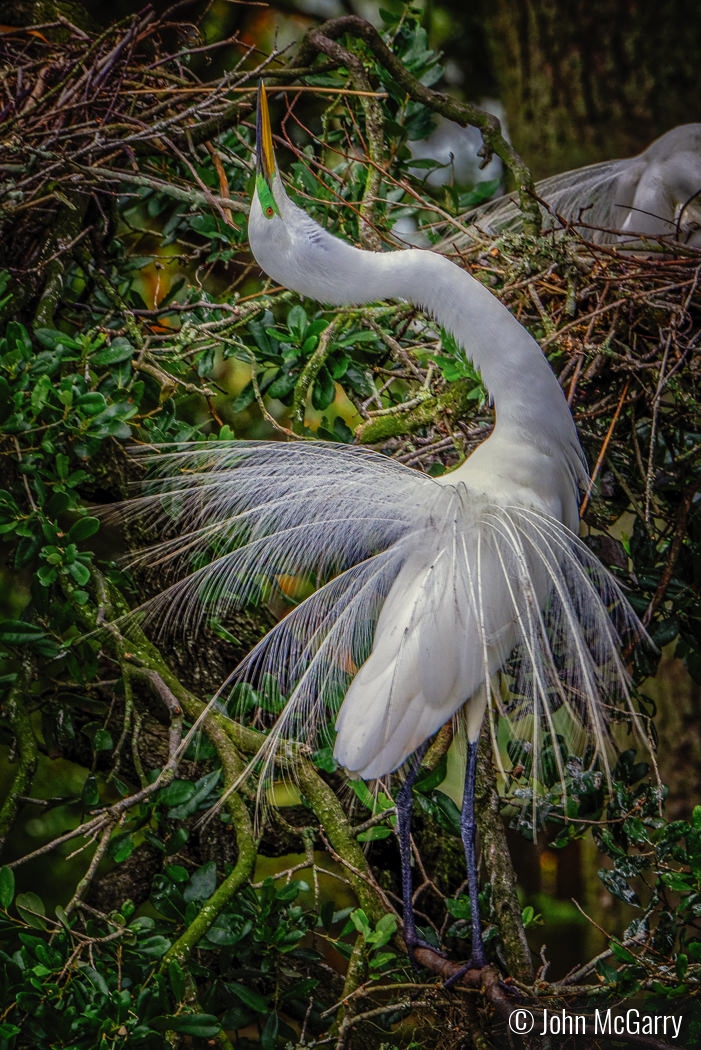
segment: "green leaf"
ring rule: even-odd
[[[141,942],[141,951],[146,955],[153,958],[161,958],[169,949],[171,945],[171,941],[166,937],[159,935],[154,935],[142,941]]]
[[[414,790],[424,794],[429,794],[441,784],[445,779],[447,771],[447,756],[444,755],[433,769],[420,774],[414,786]]]
[[[269,396],[276,399],[282,400],[294,389],[297,379],[297,375],[292,372],[279,371],[274,380],[270,383],[265,392]]]
[[[109,346],[92,354],[90,359],[92,363],[98,366],[105,366],[115,364],[132,358],[135,352],[133,347],[127,340],[122,337],[115,337]]]
[[[168,813],[169,819],[182,820],[195,813],[206,801],[221,777],[221,769],[215,769],[198,780],[195,785],[195,790],[188,798],[178,805],[172,806]]]
[[[186,902],[207,900],[215,890],[217,882],[216,863],[212,861],[204,863],[200,868],[195,870],[183,892],[183,898]]]
[[[214,1015],[194,1013],[155,1017],[148,1022],[154,1030],[161,1032],[172,1031],[182,1033],[195,1038],[211,1039],[221,1031],[221,1024]]]
[[[268,1016],[261,1033],[260,1044],[263,1050],[275,1050],[279,1026],[279,1023],[277,1011],[273,1010]]]
[[[333,425],[333,434],[336,439],[345,443],[349,443],[353,441],[353,432],[350,428],[340,416],[336,416]]]
[[[350,780],[350,787],[356,795],[360,802],[373,812],[376,804],[374,797],[367,786],[365,782],[359,779]]]
[[[333,773],[337,768],[337,763],[333,756],[333,746],[326,746],[315,751],[312,755],[312,760],[318,769],[328,773]]]
[[[45,632],[39,626],[20,620],[4,620],[0,622],[0,641],[8,645],[17,645],[30,644],[34,643],[45,636]]]
[[[598,876],[607,889],[616,897],[629,904],[639,906],[640,902],[636,893],[629,885],[625,877],[615,870],[599,869]]]
[[[37,414],[46,402],[53,387],[52,381],[48,375],[42,374],[36,382],[33,388],[31,396],[31,407],[34,413]]]
[[[395,952],[380,952],[372,957],[369,964],[370,969],[374,971],[384,969],[387,965],[396,963],[397,957]]]
[[[352,364],[348,366],[345,375],[345,379],[347,383],[356,393],[365,398],[370,397],[376,392],[373,384],[366,373],[366,372]]]
[[[60,347],[66,347],[72,349],[78,349],[79,344],[65,333],[51,328],[38,328],[34,330],[34,335],[41,345],[49,349],[54,349]]]
[[[0,375],[0,422],[4,423],[12,413],[11,388],[6,379]]]
[[[182,1002],[185,997],[187,989],[187,982],[183,969],[176,960],[172,960],[168,967],[168,975],[174,997],[177,1002]]]
[[[690,893],[694,888],[694,881],[690,875],[682,872],[670,872],[661,874],[661,880],[665,886],[675,892],[684,893]]]
[[[610,948],[614,957],[623,962],[630,963],[635,963],[637,960],[635,955],[626,948],[619,942],[615,940],[610,940]]]
[[[611,988],[615,987],[618,981],[619,977],[618,971],[612,966],[602,960],[597,963],[596,970],[597,972]]]
[[[252,989],[234,981],[227,982],[227,988],[231,992],[242,1002],[251,1009],[258,1013],[264,1014],[268,1012],[269,1008],[269,1003],[267,998]]]
[[[421,794],[415,796],[418,805],[432,816],[438,822],[439,826],[455,834],[460,834],[460,810],[453,800],[441,790],[435,790],[429,799]]]
[[[255,399],[255,390],[252,382],[248,381],[230,406],[230,411],[234,414],[244,411]]]
[[[101,413],[107,409],[107,403],[104,395],[98,392],[89,392],[79,396],[76,402],[76,407],[88,416],[95,416]]]
[[[292,881],[275,889],[275,899],[281,903],[289,903],[295,900],[302,888],[302,884],[298,881]]]
[[[100,728],[94,735],[92,743],[95,751],[110,751],[113,749],[114,745],[111,733],[106,728]]]
[[[48,927],[45,919],[46,911],[45,906],[41,898],[36,894],[30,891],[18,894],[15,900],[15,906],[20,917],[30,926],[35,929],[44,930]]]
[[[385,839],[391,836],[393,833],[392,829],[381,825],[379,826],[375,826],[357,834],[357,840],[361,842],[376,841]]]
[[[54,462],[57,475],[61,480],[65,480],[68,478],[70,465],[70,460],[67,454],[60,452],[56,454]]]
[[[357,908],[352,911],[349,917],[354,928],[366,939],[368,938],[371,932],[370,924],[367,916],[363,909]]]
[[[189,800],[193,795],[195,791],[195,786],[193,782],[182,780],[174,780],[159,792],[159,800],[169,806],[177,806]]]
[[[86,585],[90,578],[90,570],[87,565],[80,561],[72,561],[67,567],[67,572],[81,588]]]
[[[116,863],[121,863],[129,857],[133,853],[135,846],[134,839],[131,834],[125,834],[110,843],[110,855]]]
[[[97,780],[93,774],[89,774],[86,778],[83,787],[81,798],[84,804],[89,808],[93,807],[99,804],[100,798]]]
[[[326,366],[322,364],[315,381],[312,390],[312,404],[315,409],[319,411],[323,411],[333,403],[336,393],[335,383],[331,374]]]
[[[55,910],[56,917],[60,923],[66,930],[70,930],[72,927],[70,916],[66,912],[64,908],[59,905],[56,905]]]
[[[471,906],[468,896],[461,896],[457,898],[447,899],[445,902],[447,911],[455,918],[466,920],[470,918],[471,914]]]
[[[303,339],[308,323],[308,318],[306,312],[302,306],[298,304],[292,307],[287,316],[287,327],[291,334],[295,335],[300,343]]]
[[[97,533],[100,527],[100,521],[98,518],[86,515],[75,522],[71,527],[68,533],[67,542],[79,543]]]

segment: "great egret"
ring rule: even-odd
[[[238,605],[258,592],[261,579],[304,573],[316,578],[321,586],[269,632],[234,674],[237,680],[276,680],[287,702],[270,734],[263,758],[270,761],[282,737],[311,741],[325,712],[342,698],[335,722],[334,758],[352,777],[379,778],[407,764],[446,721],[461,713],[468,747],[461,823],[472,908],[472,967],[486,962],[479,921],[474,808],[477,744],[486,710],[493,730],[499,709],[532,741],[534,779],[545,734],[563,733],[565,724],[591,734],[594,750],[607,770],[608,706],[620,698],[632,717],[626,671],[620,656],[621,634],[640,626],[614,580],[578,538],[578,494],[586,479],[585,463],[569,408],[557,381],[537,343],[488,290],[451,261],[433,252],[415,249],[383,253],[360,250],[330,235],[289,199],[275,162],[265,91],[261,85],[258,105],[257,174],[248,227],[251,248],[261,268],[275,280],[308,297],[341,306],[400,296],[422,307],[453,334],[480,372],[497,409],[493,434],[456,470],[435,479],[369,450],[321,442],[206,442],[156,455],[152,490],[131,504],[132,513],[178,514],[178,534],[143,555],[151,563],[211,557],[165,593],[156,604],[165,619],[194,617]],[[396,800],[401,855],[405,936],[410,949],[420,943],[413,915],[409,833],[416,757]],[[509,662],[516,700],[504,705],[494,676]]]
[[[677,126],[658,138],[637,156],[597,163],[546,178],[536,184],[537,195],[549,208],[544,215],[545,225],[554,226],[556,216],[567,222],[586,224],[588,237],[595,242],[634,244],[641,237],[673,241],[701,248],[701,123]],[[520,229],[523,214],[511,197],[506,196],[486,204],[467,218],[482,235]]]

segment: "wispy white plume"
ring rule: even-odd
[[[611,717],[616,710],[635,720],[621,648],[642,629],[615,580],[572,531],[534,507],[503,504],[471,492],[462,480],[436,479],[362,448],[313,442],[203,442],[141,452],[150,470],[144,492],[117,510],[171,536],[135,556],[131,562],[163,567],[174,582],[144,606],[144,612],[159,631],[191,632],[212,616],[224,618],[285,576],[310,578],[316,589],[271,630],[234,671],[221,695],[243,681],[260,689],[273,680],[287,700],[267,743],[263,760],[272,762],[278,742],[287,738],[312,745],[346,696],[338,721],[339,730],[350,719],[363,724],[337,757],[353,771],[369,777],[390,772],[487,682],[491,699],[490,725],[495,732],[497,715],[508,720],[512,734],[532,740],[533,776],[538,781],[541,734],[588,738],[607,776]],[[376,624],[384,616],[383,638],[400,631],[389,661],[373,650]],[[492,680],[501,667],[511,679],[508,700]],[[373,761],[365,760],[366,738],[372,739]],[[566,774],[556,748],[562,781]]]

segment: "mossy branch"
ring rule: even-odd
[[[500,804],[496,780],[496,767],[489,733],[484,732],[480,740],[475,802],[480,840],[480,850],[492,888],[492,897],[497,914],[499,930],[504,950],[508,973],[526,983],[533,982],[533,966],[522,920],[521,908],[516,889],[517,881],[508,846],[503,822],[500,813]]]
[[[451,416],[457,419],[463,418],[474,403],[472,399],[474,383],[468,380],[459,380],[450,384],[444,391],[437,395],[427,393],[419,402],[415,401],[409,409],[398,404],[396,412],[387,412],[374,416],[358,425],[355,430],[355,437],[358,443],[371,444],[402,436],[433,423],[442,416]]]
[[[0,809],[0,853],[14,822],[18,811],[20,798],[29,793],[37,763],[37,745],[25,705],[25,699],[27,695],[33,667],[31,658],[25,655],[14,683],[10,689],[5,708],[16,743],[18,758],[17,767],[14,778]]]
[[[382,250],[381,240],[373,225],[373,212],[380,193],[383,172],[386,166],[387,156],[382,109],[366,70],[364,62],[353,52],[341,46],[333,36],[324,32],[326,24],[320,28],[311,30],[306,37],[309,46],[325,54],[337,64],[348,68],[353,84],[360,93],[360,102],[365,118],[367,156],[369,163],[366,170],[365,186],[359,208],[360,224],[360,238],[362,246],[371,250]]]
[[[345,865],[349,883],[361,907],[376,921],[388,909],[375,882],[363,851],[336,795],[296,744],[282,749],[277,761],[295,780],[334,850]],[[130,621],[127,628],[130,650],[126,656],[130,663],[147,667],[156,672],[192,721],[198,723],[215,748],[224,769],[226,784],[230,786],[239,780],[246,767],[240,755],[253,756],[258,753],[266,739],[264,735],[246,727],[213,709],[207,710],[205,704],[186,689],[165,662],[160,652],[135,622]],[[181,962],[189,955],[230,898],[251,877],[257,849],[253,830],[245,803],[236,791],[230,791],[226,801],[235,827],[239,854],[235,867],[205,905],[195,921],[163,958],[163,966],[173,957]],[[125,609],[121,595],[110,587],[110,599],[118,613]]]

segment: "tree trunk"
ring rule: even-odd
[[[505,107],[507,126],[515,146],[538,177],[593,162],[637,153],[661,133],[678,124],[699,119],[698,55],[701,49],[701,7],[678,0],[667,0],[655,5],[628,0],[481,0],[479,18],[484,32],[499,96]]]

